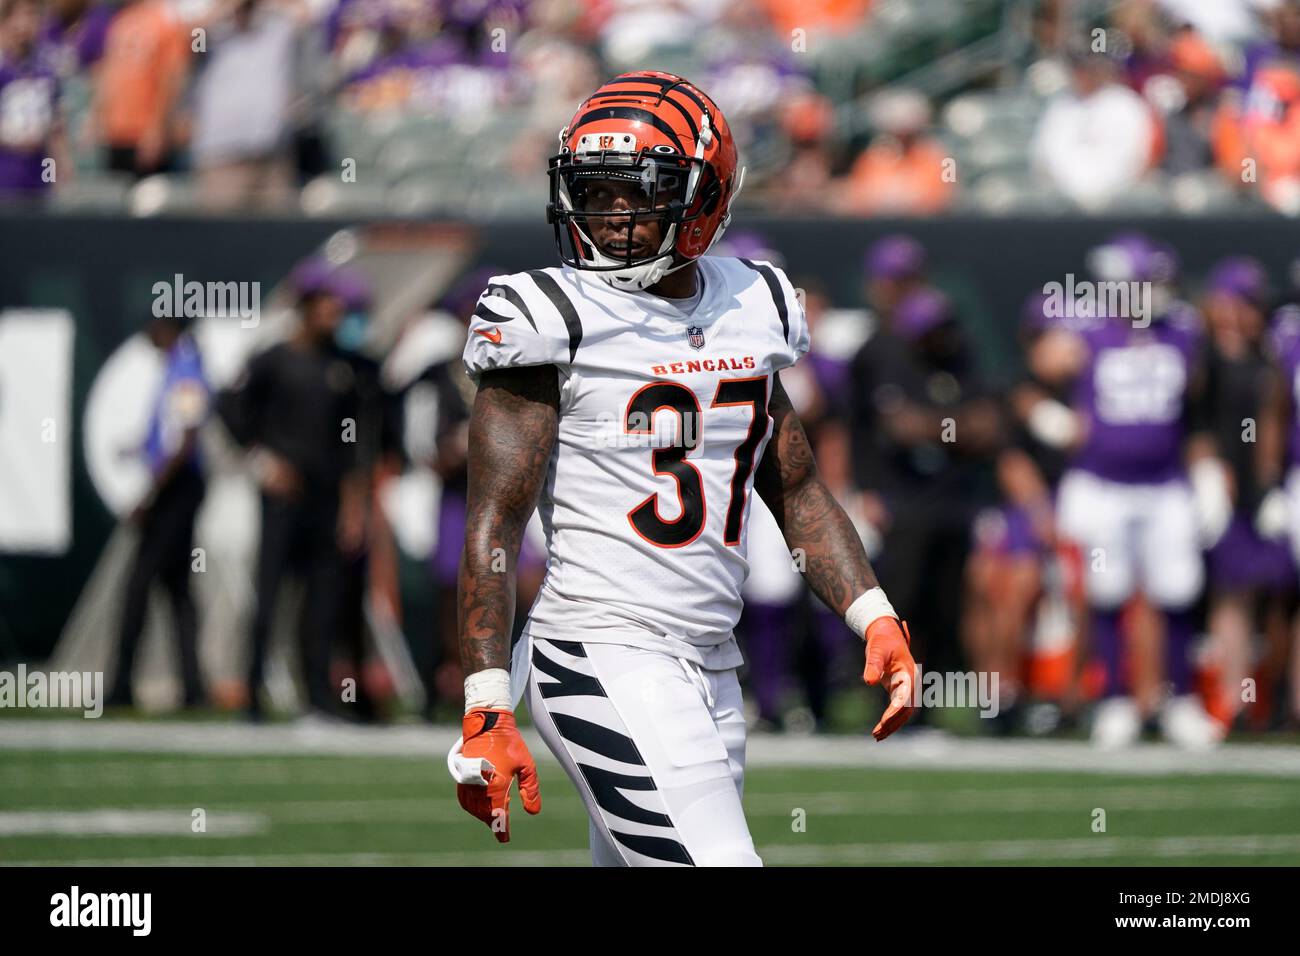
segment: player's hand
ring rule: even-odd
[[[524,809],[532,815],[541,811],[541,799],[535,763],[517,727],[513,713],[503,709],[474,708],[463,717],[463,744],[458,758],[454,750],[449,756],[449,768],[457,782],[457,797],[462,808],[489,826],[500,843],[509,842],[509,809],[511,784],[517,776]]]
[[[912,703],[916,672],[916,665],[910,651],[910,637],[905,624],[889,616],[878,618],[868,626],[866,636],[866,665],[862,679],[869,685],[876,685],[884,679],[884,685],[890,695],[890,704],[873,730],[872,735],[878,741],[883,740],[906,723],[914,710]]]

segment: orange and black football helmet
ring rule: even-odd
[[[574,268],[593,271],[618,288],[645,289],[664,275],[703,255],[722,236],[730,218],[730,206],[743,181],[734,140],[724,116],[711,98],[682,77],[660,71],[637,71],[609,80],[585,100],[560,134],[560,152],[549,159],[550,199],[547,211],[562,262]],[[602,217],[614,220],[631,235],[638,222],[661,220],[663,241],[652,254],[637,256],[629,239],[626,255],[610,255],[593,243],[591,224]],[[636,207],[617,210],[594,208],[587,196],[590,184],[614,180],[639,186],[641,198]]]

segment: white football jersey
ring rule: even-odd
[[[767,411],[774,373],[796,362],[809,348],[809,335],[802,307],[785,273],[768,263],[706,256],[698,261],[703,292],[687,311],[652,293],[618,291],[593,274],[561,266],[494,277],[476,305],[464,354],[466,369],[475,382],[484,370],[550,364],[559,369],[560,403],[558,436],[539,506],[548,548],[547,576],[529,616],[532,635],[563,641],[618,643],[663,650],[712,668],[736,667],[741,660],[732,631],[741,613],[741,587],[747,575],[746,544],[753,478],[773,427]]]

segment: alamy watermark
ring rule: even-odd
[[[995,671],[975,671],[957,672],[925,671],[918,661],[915,680],[912,690],[912,707],[917,708],[978,708],[980,718],[991,719],[997,717],[1000,711],[999,700],[999,673]]]
[[[1135,328],[1146,328],[1152,320],[1154,295],[1152,282],[1146,281],[1104,281],[1076,280],[1074,273],[1067,273],[1064,283],[1055,281],[1044,284],[1042,292],[1046,299],[1043,305],[1043,316],[1053,319],[1087,319],[1101,316],[1130,319]]]
[[[25,664],[20,663],[15,672],[0,671],[0,708],[80,709],[86,718],[97,718],[102,715],[104,702],[104,672],[52,671],[28,670]]]
[[[129,928],[136,937],[150,935],[152,894],[148,892],[83,892],[78,885],[72,885],[69,892],[53,894],[50,899],[51,911],[49,919],[51,926],[65,928],[88,927],[116,927]]]
[[[171,281],[161,280],[152,285],[153,300],[152,313],[156,318],[173,318],[238,317],[242,328],[251,328],[259,325],[261,294],[260,283],[255,281],[202,282],[195,280],[186,281],[182,273],[176,273]]]

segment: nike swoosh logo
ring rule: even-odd
[[[476,333],[482,335],[494,344],[499,344],[502,340],[502,331],[496,327],[490,330],[485,330],[479,329],[475,330]]]

